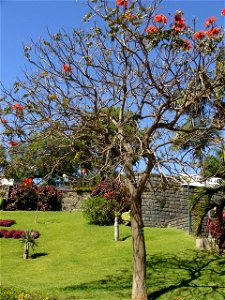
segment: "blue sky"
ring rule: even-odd
[[[1,37],[0,51],[1,65],[0,79],[7,87],[13,83],[17,76],[21,77],[23,68],[26,61],[23,55],[23,51],[22,44],[28,44],[31,37],[36,41],[41,37],[46,36],[47,29],[48,27],[51,33],[55,33],[62,28],[69,32],[72,27],[80,27],[82,18],[88,10],[87,5],[87,1],[83,0],[71,0],[67,1],[49,0],[50,1],[42,0],[37,1],[29,0],[25,1],[15,0],[0,0],[1,25],[0,29]],[[225,18],[220,16],[221,10],[225,5],[224,1],[216,0],[183,0],[179,1],[175,0],[166,0],[162,2],[162,7],[167,7],[161,11],[169,11],[173,14],[176,9],[182,9],[185,13],[185,19],[190,20],[197,16],[201,25],[206,18],[213,15],[218,16],[218,25],[224,25]],[[147,1],[152,2],[149,0],[142,0]]]

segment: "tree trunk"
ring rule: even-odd
[[[132,229],[133,247],[133,275],[132,296],[132,300],[147,300],[148,298],[147,294],[146,279],[146,253],[144,236],[142,216],[141,203],[141,197],[136,196],[132,197],[131,222]]]
[[[24,259],[28,259],[29,255],[29,252],[27,248],[25,247],[24,251],[23,256]]]

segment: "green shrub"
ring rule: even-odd
[[[13,300],[18,299],[18,291],[14,290],[16,289],[10,288],[6,288],[0,287],[0,300]]]
[[[83,203],[82,207],[84,211],[84,215],[88,220],[90,224],[105,225],[109,225],[113,224],[115,215],[120,216],[121,213],[130,209],[130,196],[128,191],[124,185],[117,181],[103,181],[98,184],[93,190],[90,198],[86,199]]]
[[[83,202],[82,207],[84,211],[84,215],[89,222],[90,224],[103,225],[109,225],[113,223],[114,217],[114,211],[111,206],[109,202],[102,196],[95,196],[97,197],[92,197],[88,198]]]

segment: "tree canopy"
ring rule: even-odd
[[[145,282],[146,272],[146,258],[141,210],[141,197],[147,180],[156,169],[163,175],[172,175],[196,166],[199,161],[198,153],[207,154],[207,148],[225,124],[224,97],[225,78],[223,71],[224,66],[221,54],[224,38],[223,30],[216,26],[216,17],[208,18],[200,31],[195,31],[195,24],[187,25],[182,11],[172,12],[172,16],[162,14],[159,1],[153,1],[148,6],[137,0],[130,3],[126,0],[117,0],[115,5],[109,4],[107,0],[103,1],[94,0],[90,4],[90,13],[83,18],[87,23],[86,29],[74,29],[69,33],[62,30],[36,42],[32,40],[24,49],[24,53],[32,67],[32,72],[25,72],[25,79],[16,81],[10,91],[3,88],[4,96],[1,101],[1,114],[6,115],[1,119],[5,129],[3,139],[15,152],[33,133],[43,141],[41,133],[51,127],[51,136],[60,136],[69,143],[65,146],[73,153],[74,146],[81,142],[91,158],[90,162],[92,175],[117,169],[119,178],[122,173],[126,176],[131,197],[131,219],[134,255],[134,266],[132,296],[133,300],[147,300],[147,290]],[[140,163],[143,171],[137,178],[136,169]],[[56,146],[59,150],[61,142]]]

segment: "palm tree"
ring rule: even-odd
[[[34,234],[33,230],[26,230],[22,239],[23,240],[21,240],[24,245],[24,249],[23,256],[24,259],[28,259],[29,255],[30,248],[31,249],[33,249],[36,245],[37,247],[37,243],[36,243]]]

